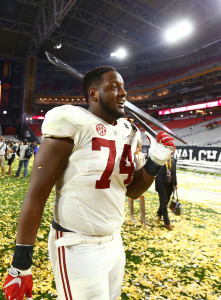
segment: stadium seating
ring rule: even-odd
[[[45,92],[45,91],[49,90],[52,84],[52,82],[50,81],[48,82],[47,82],[43,84],[39,87],[39,91],[41,92]]]
[[[181,119],[162,123],[169,128],[173,130],[175,134],[183,138],[189,145],[204,146],[212,146],[219,147],[221,144],[221,116],[207,116],[206,121],[201,118],[203,117],[192,119]],[[149,143],[145,136],[144,131],[145,131],[140,125],[135,123],[141,131],[142,135],[142,139],[145,145],[149,145]],[[205,127],[212,121],[217,120],[217,127],[209,130]],[[158,133],[160,131],[158,127],[150,125],[150,127]],[[176,140],[176,145],[181,146],[183,145],[180,141]]]
[[[177,68],[170,70],[163,71],[152,74],[145,74],[141,75],[137,78],[127,83],[127,88],[131,90],[131,89],[136,88],[143,87],[148,85],[149,86],[158,84],[162,84],[164,82],[168,82],[173,81],[181,77],[184,77],[196,74],[196,73],[211,69],[219,65],[220,65],[221,60],[221,56],[213,58],[209,58],[205,60],[186,67]]]
[[[58,79],[60,80],[55,80],[52,85],[51,88],[52,91],[58,91],[62,90],[63,82],[63,80],[62,80]]]

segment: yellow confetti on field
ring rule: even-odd
[[[192,299],[221,300],[221,203],[220,198],[221,192],[220,177],[207,176],[178,172],[178,190],[182,204],[182,216],[175,216],[170,213],[170,217],[174,230],[170,232],[165,229],[163,224],[156,224],[156,212],[159,204],[157,195],[154,191],[154,184],[145,195],[147,220],[148,224],[144,227],[139,221],[139,202],[135,200],[135,211],[136,223],[130,223],[127,206],[127,198],[125,203],[126,219],[122,231],[122,237],[124,242],[127,261],[122,291],[121,300],[132,299],[155,299],[187,300]],[[20,209],[24,196],[27,190],[30,173],[33,160],[29,167],[29,175],[26,179],[7,176],[0,178],[0,200],[1,206],[0,229],[0,273],[2,283],[10,265],[15,244],[17,223]],[[47,252],[47,238],[52,216],[54,191],[52,192],[46,205],[35,248],[33,272],[34,283],[33,292],[33,299],[56,299],[56,293],[53,275]],[[0,299],[4,299],[1,282],[0,290]],[[14,167],[14,173],[19,162],[16,161]]]

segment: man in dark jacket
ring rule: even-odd
[[[162,221],[161,220],[162,215],[165,226],[168,230],[172,230],[172,227],[171,227],[167,209],[170,198],[172,193],[177,187],[176,165],[177,160],[173,157],[171,157],[161,169],[158,173],[155,182],[155,190],[158,192],[160,204],[159,208],[157,212],[158,216],[158,222]]]

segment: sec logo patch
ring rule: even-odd
[[[96,127],[97,133],[102,136],[104,136],[106,133],[106,129],[104,125],[100,124],[99,123]]]

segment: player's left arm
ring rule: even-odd
[[[166,132],[162,131],[157,135],[156,139],[147,133],[145,133],[150,142],[150,147],[149,156],[145,165],[140,169],[134,172],[133,179],[131,183],[127,186],[127,190],[126,195],[132,198],[137,198],[141,195],[150,187],[154,180],[158,172],[165,163],[173,154],[176,148],[174,143],[174,139],[167,134]]]

